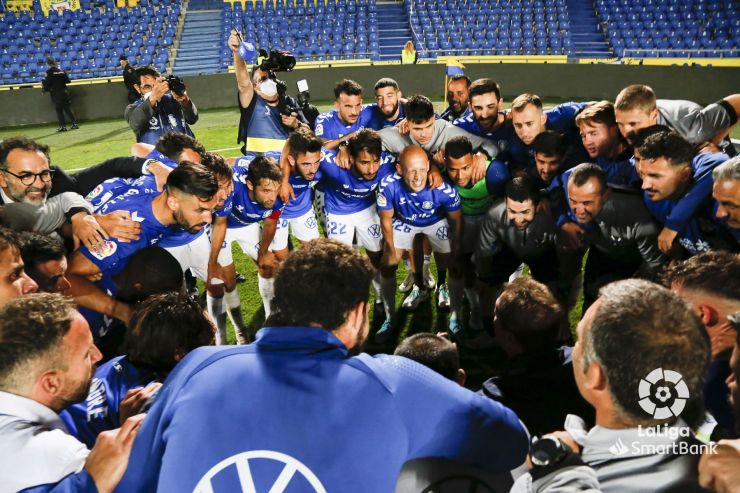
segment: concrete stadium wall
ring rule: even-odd
[[[740,90],[740,69],[720,67],[695,67],[564,64],[469,64],[465,72],[473,79],[484,77],[494,78],[500,84],[506,102],[523,92],[536,93],[542,97],[581,100],[613,99],[621,88],[632,83],[645,83],[651,85],[661,99],[686,99],[706,104]],[[343,67],[308,69],[278,75],[288,83],[290,95],[296,92],[295,81],[307,78],[313,100],[332,100],[334,83],[341,78],[353,78],[364,86],[367,94],[379,78],[389,76],[397,80],[405,94],[422,93],[434,98],[441,98],[444,90],[444,65],[389,65],[360,67]],[[0,91],[0,127],[56,122],[56,115],[49,96],[37,88],[23,88]],[[70,87],[74,111],[80,120],[104,118],[122,118],[126,103],[126,92],[122,82],[75,85]],[[184,77],[189,93],[200,109],[236,106],[236,88],[233,74],[216,74],[191,77]]]

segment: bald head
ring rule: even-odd
[[[419,192],[425,188],[430,164],[428,155],[419,145],[409,145],[401,152],[397,166],[397,171],[402,178],[408,189],[413,192]]]

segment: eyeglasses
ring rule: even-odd
[[[45,170],[41,172],[37,173],[26,173],[16,174],[6,169],[0,169],[3,172],[13,176],[19,179],[23,185],[30,186],[35,182],[37,176],[42,182],[47,183],[51,181],[53,177],[55,170]]]

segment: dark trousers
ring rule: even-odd
[[[66,126],[65,118],[65,114],[73,125],[76,125],[76,119],[72,111],[71,106],[71,99],[67,98],[63,98],[54,102],[58,120],[60,128]]]

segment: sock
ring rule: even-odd
[[[274,296],[274,282],[272,278],[268,279],[258,275],[258,288],[263,301],[264,311],[265,309],[265,318],[269,317],[271,313],[271,302]]]
[[[423,255],[423,263],[425,264],[429,264],[431,261],[432,256],[430,255]]]
[[[375,303],[382,301],[381,288],[380,272],[378,270],[372,280],[372,284],[373,290],[375,294]]]
[[[472,312],[478,311],[480,307],[480,304],[478,292],[475,288],[464,288],[464,292],[465,296],[468,300],[471,311]]]
[[[409,259],[403,259],[403,264],[407,272],[410,272],[411,270],[411,263]]]
[[[383,301],[386,318],[389,321],[395,313],[395,303],[396,281],[395,276],[387,277],[381,276],[380,280],[381,288],[381,296]]]
[[[216,298],[208,294],[207,297],[207,311],[213,322],[216,326],[215,341],[216,345],[222,345],[227,344],[226,329],[226,317],[227,317],[223,298]]]
[[[450,309],[453,314],[457,315],[458,320],[460,319],[460,315],[462,306],[464,289],[464,283],[463,279],[458,279],[451,277],[448,284],[449,289],[450,301]]]
[[[225,293],[224,300],[228,308],[228,316],[231,321],[234,328],[237,341],[238,344],[246,344],[248,340],[246,328],[245,328],[241,311],[241,306],[237,288],[232,291]]]

